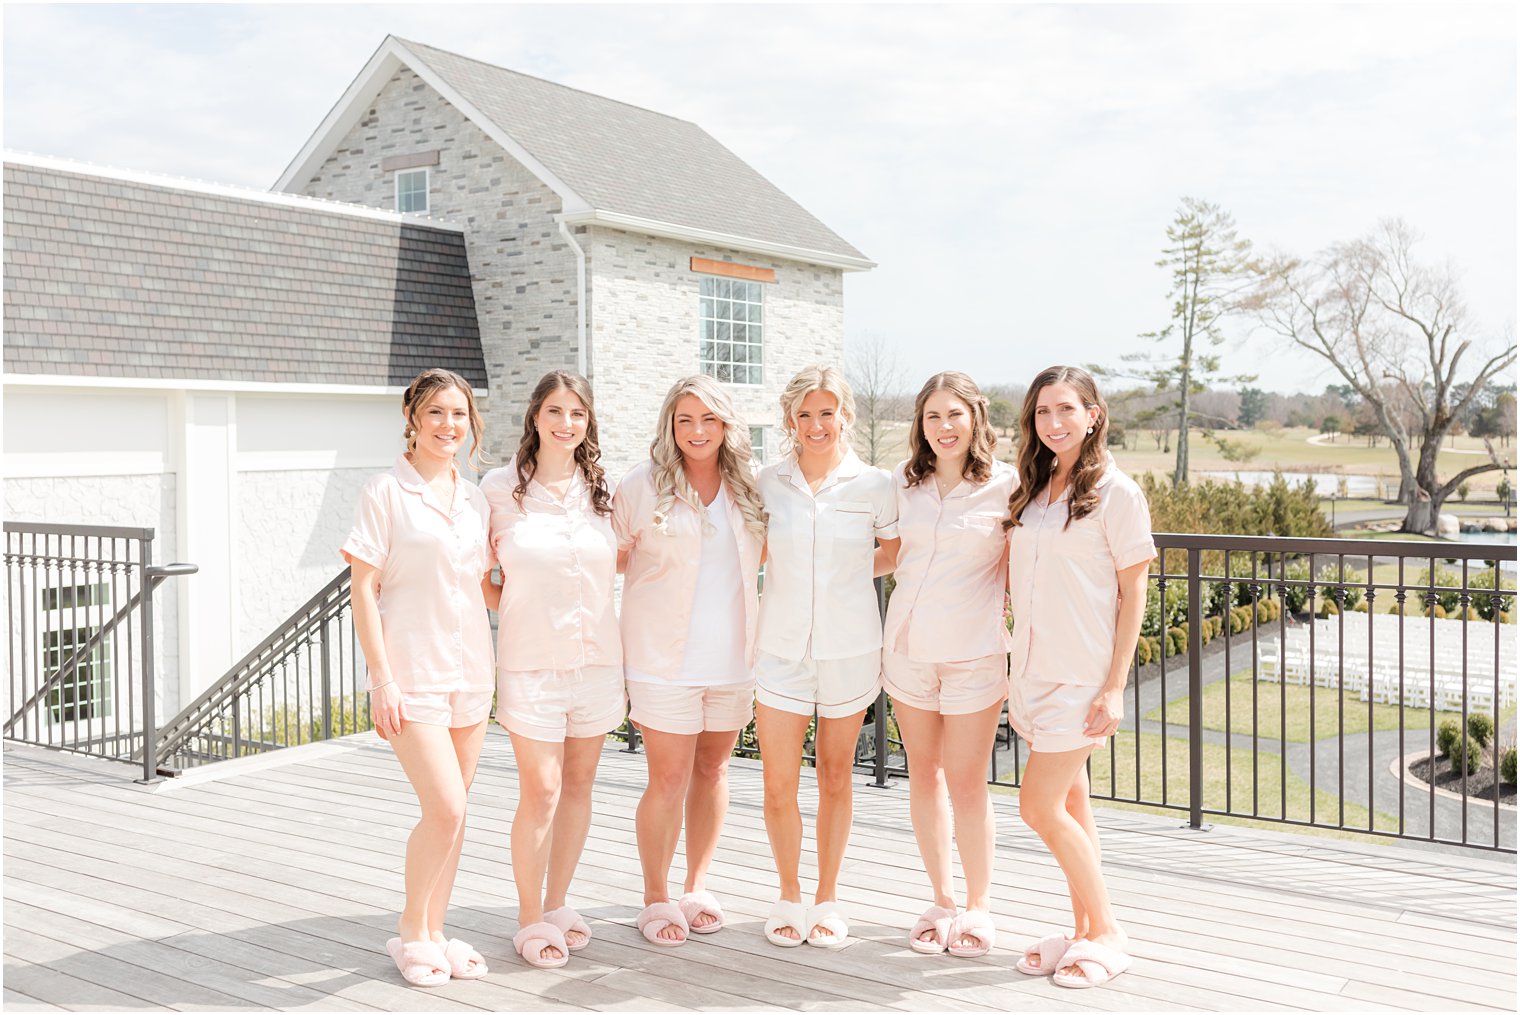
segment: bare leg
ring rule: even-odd
[[[816,772],[819,795],[818,813],[816,823],[819,874],[815,902],[837,900],[837,883],[853,820],[853,768],[860,727],[865,713],[863,709],[852,716],[832,719],[818,718],[815,740]],[[832,937],[831,932],[819,927],[812,936],[821,939]]]
[[[986,778],[1002,702],[976,713],[944,716],[944,773],[954,813],[955,835],[967,887],[966,910],[990,911],[990,892],[995,844],[995,822]],[[976,940],[967,934],[954,944],[960,947],[974,947]]]
[[[432,938],[441,944],[448,941],[443,929],[465,835],[465,825],[462,821],[445,866],[441,871],[428,902],[428,925]],[[487,724],[485,720],[473,726],[448,729],[464,788],[467,794],[473,780]]]
[[[564,757],[568,743],[539,741],[513,733],[511,739],[519,773],[519,800],[511,831],[511,864],[519,901],[519,924],[524,927],[542,921],[544,912],[543,897],[545,873],[549,864],[551,830],[560,802]],[[541,953],[543,957],[551,959],[561,957],[558,948],[548,947]]]
[[[756,703],[757,733],[761,750],[764,786],[764,817],[767,833],[777,870],[781,899],[801,903],[799,872],[802,832],[798,795],[802,750],[810,717],[780,710],[761,703]],[[784,928],[777,933],[792,938],[799,936],[790,928]]]
[[[1099,863],[1099,855],[1087,830],[1068,810],[1067,801],[1092,747],[1057,753],[1031,752],[1019,795],[1020,812],[1026,822],[1045,842],[1065,874],[1075,913],[1085,912],[1087,927],[1082,937],[1122,950],[1128,940],[1114,919]],[[1079,966],[1063,968],[1063,973],[1075,976],[1083,975]]]
[[[406,903],[398,922],[398,933],[403,941],[432,941],[430,922],[431,901],[445,871],[451,868],[456,844],[463,832],[466,809],[466,785],[448,728],[416,722],[405,722],[401,732],[390,735],[389,741],[420,802],[422,816],[407,840],[405,872]]]
[[[686,803],[686,851],[687,873],[684,890],[688,893],[703,889],[707,872],[717,848],[728,806],[728,764],[740,731],[706,731],[698,735]],[[704,928],[718,919],[709,914],[699,914],[691,925]]]
[[[946,784],[942,758],[945,722],[940,713],[917,708],[894,699],[894,711],[908,758],[910,809],[912,825],[931,889],[935,905],[954,910],[950,799]],[[920,939],[927,942],[935,940],[935,932],[931,929],[920,934]]]
[[[547,884],[544,896],[544,909],[553,910],[565,905],[568,889],[584,847],[591,821],[591,796],[595,775],[605,741],[605,736],[567,738],[564,743],[561,796],[554,818],[549,851]],[[567,944],[578,945],[584,937],[577,932],[566,933]]]
[[[1095,857],[1101,862],[1101,851],[1096,824],[1091,806],[1089,779],[1085,765],[1078,769],[1077,776],[1066,798],[1065,805],[1067,811],[1085,830],[1091,841]],[[1074,923],[1074,939],[1086,938],[1089,934],[1088,915],[1080,900],[1073,895],[1072,903]]]
[[[644,905],[669,901],[668,884],[669,873],[683,822],[684,803],[691,778],[698,737],[694,735],[669,734],[646,727],[642,731],[648,766],[647,784],[636,811],[636,835],[644,882]],[[685,938],[678,926],[668,925],[657,934],[662,940],[679,941]]]

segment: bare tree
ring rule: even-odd
[[[871,465],[879,465],[888,450],[887,425],[899,416],[904,373],[895,349],[886,343],[879,334],[868,332],[852,344],[847,357],[845,372],[854,393],[856,406],[857,442]]]
[[[1407,506],[1402,532],[1432,532],[1443,502],[1469,477],[1506,466],[1489,447],[1490,461],[1461,470],[1442,483],[1436,471],[1441,442],[1480,391],[1516,361],[1516,347],[1509,336],[1481,351],[1468,336],[1465,308],[1451,271],[1418,264],[1411,253],[1418,236],[1402,221],[1390,219],[1367,238],[1333,246],[1312,261],[1278,254],[1258,266],[1258,285],[1250,301],[1264,326],[1326,360],[1371,409],[1395,450],[1402,477],[1398,500]]]

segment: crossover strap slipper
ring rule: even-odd
[[[579,951],[589,945],[592,934],[590,928],[575,910],[568,906],[563,906],[544,914],[544,920],[558,928],[566,936],[567,946],[571,952]],[[572,932],[582,935],[580,940],[574,943],[569,943],[569,936]]]
[[[954,909],[938,906],[931,906],[923,912],[909,932],[909,944],[913,951],[924,954],[939,954],[945,952],[948,932],[955,915]],[[933,938],[929,940],[922,939],[922,934],[933,931]]]
[[[1072,944],[1059,961],[1058,969],[1052,980],[1059,986],[1078,989],[1098,986],[1108,982],[1128,969],[1132,963],[1131,957],[1127,954],[1097,942],[1082,939]],[[1074,965],[1080,968],[1082,975],[1064,974],[1058,970]]]
[[[996,943],[996,927],[989,913],[984,911],[968,910],[959,914],[952,922],[946,937],[947,949],[952,956],[971,958],[987,955]],[[962,937],[971,937],[975,943],[971,945],[963,945],[959,943]]]
[[[1016,965],[1017,970],[1026,975],[1037,976],[1049,976],[1059,968],[1061,958],[1072,944],[1072,939],[1059,932],[1047,936],[1028,947]]]
[[[637,928],[647,941],[662,947],[675,947],[684,943],[689,932],[689,927],[680,907],[671,901],[651,903],[643,909],[637,919]],[[674,940],[664,939],[659,936],[660,931],[672,926],[678,929],[682,936]]]
[[[442,946],[451,975],[454,979],[479,979],[485,977],[489,970],[483,958],[471,945],[459,938],[454,938]]]
[[[521,928],[513,937],[513,947],[529,965],[539,968],[560,968],[568,962],[569,950],[560,929],[545,920]],[[559,950],[558,956],[545,955],[550,948]]]
[[[813,905],[808,911],[808,945],[829,949],[841,948],[847,943],[849,936],[849,924],[843,908],[837,900],[831,900]],[[822,930],[828,933],[823,936],[814,936],[816,930]]]
[[[450,980],[450,966],[441,948],[433,941],[419,941],[403,942],[399,936],[387,940],[386,948],[403,978],[408,984],[421,987],[441,986]]]
[[[701,934],[711,934],[723,929],[724,915],[718,901],[710,892],[704,890],[687,893],[679,899],[678,905],[692,933]],[[713,917],[713,921],[701,926],[695,924],[696,918],[704,914]]]
[[[804,941],[807,918],[806,908],[799,902],[794,902],[778,899],[771,909],[764,926],[765,937],[774,945],[790,948],[802,945]],[[797,934],[795,938],[783,935],[778,932],[786,927],[791,929]]]

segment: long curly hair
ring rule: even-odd
[[[1092,426],[1092,432],[1083,435],[1080,453],[1069,478],[1068,515],[1064,527],[1088,515],[1097,507],[1100,498],[1094,487],[1103,474],[1107,460],[1108,408],[1091,374],[1080,367],[1054,366],[1041,371],[1030,383],[1020,414],[1020,425],[1023,438],[1017,461],[1018,483],[1009,500],[1010,517],[1004,521],[1005,530],[1020,525],[1023,508],[1049,483],[1057,458],[1039,438],[1035,426],[1035,415],[1040,391],[1053,384],[1067,384],[1075,390],[1086,408],[1098,410],[1098,416]]]
[[[908,460],[905,467],[905,476],[908,487],[915,486],[934,473],[936,456],[932,444],[924,435],[924,415],[926,402],[935,392],[947,391],[970,408],[972,428],[961,476],[979,485],[991,479],[997,437],[989,422],[988,401],[971,378],[961,371],[945,371],[931,377],[917,395],[914,407],[914,421],[908,433]]]
[[[471,443],[470,451],[467,457],[468,464],[478,473],[482,465],[491,462],[482,449],[484,426],[469,383],[457,373],[441,368],[431,368],[421,372],[408,385],[403,395],[403,411],[406,422],[403,435],[408,453],[414,451],[419,428],[416,417],[417,413],[427,407],[440,392],[454,387],[463,393],[468,409]]]
[[[691,395],[700,400],[723,424],[724,436],[718,454],[718,468],[744,518],[745,526],[757,539],[764,540],[768,518],[754,475],[753,456],[748,426],[738,415],[727,392],[713,379],[704,375],[692,375],[679,380],[670,388],[661,407],[655,437],[650,446],[651,474],[656,493],[654,531],[666,535],[670,513],[677,498],[691,506],[703,520],[704,533],[710,529],[706,507],[686,476],[683,457],[674,434],[676,407],[681,398]]]
[[[590,492],[593,510],[598,514],[609,515],[612,511],[610,494],[603,469],[599,464],[600,452],[596,419],[591,388],[587,379],[577,373],[555,370],[545,374],[534,388],[524,415],[524,430],[515,457],[518,482],[513,491],[514,498],[520,507],[529,482],[536,472],[538,454],[541,444],[536,425],[536,418],[546,400],[558,390],[568,390],[580,400],[587,412],[586,436],[574,451],[574,459]]]

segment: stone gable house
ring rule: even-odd
[[[761,429],[755,435],[773,449],[779,391],[798,367],[818,361],[841,362],[843,340],[843,275],[874,264],[695,124],[390,36],[382,45],[275,185],[278,190],[386,209],[421,212],[464,227],[491,398],[488,426],[492,456],[504,462],[520,438],[525,397],[545,369],[575,369],[593,379],[609,471],[617,476],[643,457],[661,397],[674,378],[702,370],[730,383],[740,412]]]
[[[800,365],[843,358],[843,275],[873,264],[701,129],[680,120],[391,37],[385,41],[269,193],[7,153],[4,170],[4,463],[6,519],[154,527],[157,559],[196,562],[201,573],[159,589],[160,715],[202,690],[339,570],[336,553],[364,476],[389,466],[400,445],[399,392],[421,367],[443,365],[467,377],[486,411],[489,454],[503,464],[517,445],[527,391],[548,368],[584,371],[595,386],[608,474],[616,478],[645,455],[661,397],[674,378],[702,369],[727,382],[765,452],[776,451],[779,390]]]

